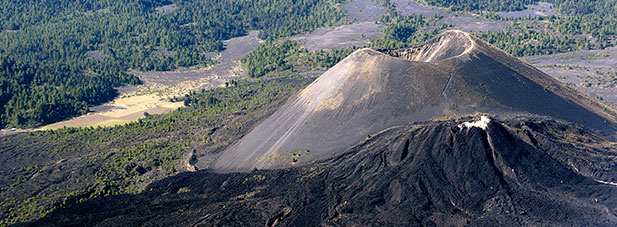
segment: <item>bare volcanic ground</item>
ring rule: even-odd
[[[613,106],[617,106],[617,48],[612,47],[601,50],[585,50],[567,53],[528,57],[524,58],[525,61],[561,81],[584,92],[590,96],[606,102]]]
[[[342,5],[342,7],[347,13],[347,17],[351,20],[355,22],[374,22],[379,20],[382,16],[386,14],[386,9],[374,2],[369,0],[353,0],[355,1],[348,2]]]
[[[356,0],[343,4],[341,8],[345,9],[348,20],[355,23],[331,28],[319,28],[307,34],[297,36],[291,39],[299,42],[310,51],[328,49],[339,49],[356,46],[363,46],[370,43],[370,40],[380,37],[383,30],[386,26],[378,22],[381,17],[386,14],[386,9],[373,1],[367,0]]]
[[[210,167],[222,171],[249,171],[253,169],[279,168],[307,164],[341,151],[370,135],[391,127],[411,122],[483,112],[504,115],[515,113],[528,113],[551,117],[575,123],[609,136],[614,136],[617,127],[615,114],[612,109],[568,87],[549,76],[508,54],[464,32],[458,31],[447,31],[422,45],[405,50],[382,50],[364,49],[357,51],[326,72],[294,98],[290,99],[285,105],[219,156]]]
[[[499,16],[506,18],[511,18],[534,17],[542,17],[554,15],[553,6],[551,3],[543,2],[538,2],[537,4],[533,5],[526,5],[527,9],[519,11],[505,12],[498,13]]]
[[[447,16],[448,12],[426,5],[424,5],[416,1],[412,0],[394,0],[393,2],[395,6],[397,11],[403,15],[420,15],[428,17],[436,15]]]
[[[44,218],[28,225],[34,226],[99,225],[130,226],[134,225],[181,226],[316,226],[320,225],[403,226],[417,225],[442,226],[538,226],[542,225],[563,226],[617,226],[617,185],[616,156],[617,144],[609,142],[580,127],[551,119],[522,116],[509,119],[476,118],[466,117],[456,120],[434,121],[408,124],[390,129],[358,143],[337,156],[308,166],[284,169],[222,174],[205,170],[192,173],[184,173],[153,183],[142,194],[113,196],[93,199],[56,210]]]
[[[292,39],[303,44],[304,47],[309,50],[314,51],[325,49],[341,49],[356,46],[363,46],[370,43],[370,40],[382,36],[382,31],[386,26],[369,21],[346,25],[333,28],[319,28],[307,34],[296,37]]]

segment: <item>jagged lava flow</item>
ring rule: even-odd
[[[91,199],[73,206],[56,210],[31,226],[131,226],[135,225],[154,226],[617,226],[617,200],[617,144],[611,143],[575,125],[540,117],[519,116],[506,119],[495,117],[480,116],[443,120],[410,123],[391,128],[353,145],[334,157],[301,167],[233,173],[217,173],[207,170],[187,172],[150,184],[142,193],[135,195],[122,195]]]
[[[417,47],[400,50],[389,50],[361,49],[353,53],[329,70],[235,144],[223,152],[209,167],[221,171],[248,171],[254,169],[279,168],[310,163],[333,155],[360,141],[369,135],[394,126],[416,121],[450,117],[476,113],[488,113],[502,115],[525,113],[547,116],[585,126],[603,135],[615,136],[617,118],[612,109],[568,87],[529,65],[479,39],[461,31],[447,31]]]

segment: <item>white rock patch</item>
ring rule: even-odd
[[[600,183],[610,185],[617,186],[617,183],[613,182],[609,182],[600,180],[596,180],[594,179],[595,181]]]
[[[488,123],[491,121],[489,117],[485,116],[481,116],[480,120],[471,122],[465,122],[457,126],[461,129],[466,128],[478,127],[484,130],[488,127]]]

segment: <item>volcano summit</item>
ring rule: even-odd
[[[482,112],[500,115],[508,115],[524,113],[546,116],[579,124],[604,135],[615,135],[617,118],[610,108],[601,104],[553,79],[548,75],[511,56],[487,43],[462,31],[446,31],[437,37],[417,47],[400,50],[387,50],[363,49],[356,51],[325,73],[234,145],[223,152],[210,167],[221,171],[246,171],[254,169],[278,168],[306,164],[330,156],[360,141],[364,138],[385,129],[410,122],[452,117]]]

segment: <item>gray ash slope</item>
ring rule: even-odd
[[[46,217],[30,224],[34,226],[71,225],[88,225],[237,226],[278,226],[356,225],[369,226],[384,225],[407,226],[412,225],[527,226],[545,225],[562,226],[617,226],[617,187],[609,183],[617,181],[616,144],[607,141],[580,127],[564,122],[541,118],[523,117],[490,121],[485,128],[461,126],[462,122],[478,120],[466,117],[461,119],[406,124],[386,130],[351,147],[337,156],[308,166],[273,170],[259,170],[248,173],[216,173],[204,170],[193,173],[184,173],[153,183],[142,194],[114,196],[94,199],[54,211]]]
[[[483,41],[461,31],[448,31],[418,47],[402,50],[384,50],[362,49],[355,52],[325,73],[248,134],[220,155],[209,168],[225,171],[248,171],[254,169],[280,168],[306,164],[331,156],[370,135],[387,128],[413,121],[418,121],[471,114],[479,112],[500,114],[527,113],[548,116],[582,125],[601,134],[614,136],[617,128],[617,119],[611,108],[595,101],[555,80],[549,76]]]

